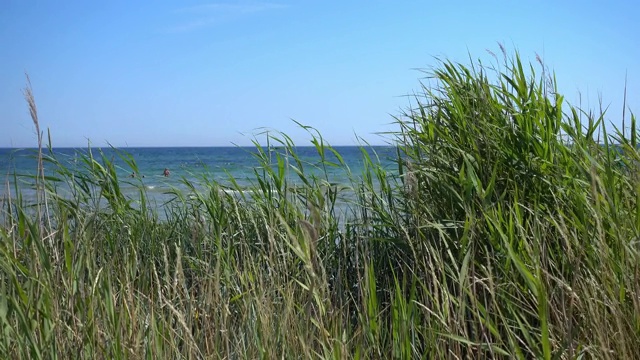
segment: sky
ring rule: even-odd
[[[640,112],[640,21],[640,2],[630,0],[534,1],[303,1],[188,1],[48,1],[0,0],[0,147],[35,147],[36,135],[23,94],[28,72],[38,109],[41,129],[50,129],[53,147],[99,146],[216,146],[247,145],[265,129],[284,132],[299,145],[310,145],[308,135],[293,120],[317,129],[331,145],[352,145],[363,139],[372,144],[385,144],[391,137],[379,134],[398,130],[394,118],[412,104],[407,96],[416,93],[425,74],[418,69],[434,69],[439,57],[468,65],[470,59],[491,59],[488,50],[499,54],[499,42],[510,52],[517,50],[525,61],[535,62],[536,53],[556,75],[559,88],[569,102],[598,110],[600,101],[609,108],[607,120],[620,127],[626,78],[628,108]]]

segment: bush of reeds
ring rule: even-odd
[[[364,171],[353,174],[338,152],[309,127],[320,161],[310,165],[296,155],[294,144],[285,134],[267,135],[279,150],[256,145],[256,164],[252,186],[243,189],[232,179],[203,179],[199,185],[184,179],[188,191],[174,191],[172,203],[154,205],[140,182],[138,197],[125,197],[113,160],[93,150],[81,155],[80,167],[72,169],[40,144],[38,173],[31,179],[38,193],[36,204],[25,203],[18,186],[2,202],[0,238],[0,358],[456,358],[634,358],[640,346],[639,189],[636,117],[631,115],[629,128],[609,132],[603,117],[566,104],[543,66],[523,65],[517,53],[500,61],[498,68],[442,61],[408,111],[397,119],[399,129],[392,139],[397,149],[396,169],[387,169],[363,146]],[[328,173],[333,168],[344,169],[352,181],[349,185],[332,183]],[[39,134],[35,103],[29,87],[26,96]],[[135,160],[122,152],[122,160],[136,173]]]

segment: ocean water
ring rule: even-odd
[[[224,184],[231,185],[231,176],[241,188],[247,188],[256,183],[255,171],[261,172],[261,165],[256,156],[258,150],[254,147],[179,147],[133,148],[96,148],[90,149],[94,157],[100,162],[101,153],[115,164],[123,193],[134,198],[138,194],[140,185],[144,187],[149,198],[160,204],[164,203],[174,196],[168,193],[172,189],[187,192],[188,188],[184,183],[185,179],[196,184],[202,184],[203,177]],[[13,195],[15,179],[13,173],[17,175],[20,190],[26,201],[35,200],[32,177],[37,171],[36,149],[6,149],[0,149],[0,170],[4,180],[0,190],[0,198]],[[355,178],[361,175],[363,168],[363,155],[361,147],[351,146],[333,147],[340,155]],[[394,147],[375,146],[366,148],[366,152],[375,160],[379,159],[382,166],[390,172],[397,172],[396,151]],[[305,174],[320,174],[321,159],[315,147],[296,147],[295,152],[302,161]],[[88,149],[58,148],[52,151],[56,159],[70,169],[82,170],[82,162],[80,154],[87,154]],[[326,167],[330,183],[348,185],[350,181],[348,173],[342,167]],[[263,148],[267,155],[276,163],[276,154],[280,154],[285,164],[294,165],[294,161],[284,148]],[[132,157],[137,167],[136,176],[131,176],[134,171],[122,157],[124,153]],[[291,185],[301,182],[293,171],[288,171],[287,178]],[[45,162],[45,173],[49,176],[56,176],[54,166]],[[328,150],[325,155],[329,161],[337,162],[336,157]],[[163,172],[166,167],[171,172],[169,177],[163,176]]]

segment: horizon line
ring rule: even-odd
[[[99,149],[112,148],[116,149],[137,148],[255,148],[255,145],[196,145],[192,146],[188,145],[166,146],[145,146],[147,145],[139,146],[88,146],[55,146],[50,148],[55,149],[77,149],[86,148]],[[353,144],[335,145],[327,144],[324,146],[337,147],[392,147],[397,146],[392,144],[360,144],[362,145]],[[38,146],[30,146],[24,147],[16,146],[12,147],[0,146],[0,150],[34,149],[38,150]],[[283,145],[261,145],[261,147],[281,148],[286,147]],[[293,147],[298,148],[306,147],[315,148],[315,145],[293,145]],[[49,147],[42,147],[43,151]]]

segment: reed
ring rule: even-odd
[[[636,118],[631,113],[629,129],[609,129],[603,117],[567,104],[557,91],[555,77],[542,67],[523,64],[518,53],[508,56],[505,51],[495,67],[442,61],[406,112],[396,118],[398,129],[391,139],[397,148],[397,170],[389,171],[363,147],[364,172],[353,174],[338,152],[309,126],[320,161],[310,165],[297,156],[293,142],[286,134],[268,133],[268,148],[256,147],[257,165],[250,189],[242,188],[231,178],[226,185],[204,176],[198,184],[183,179],[190,192],[173,190],[174,200],[163,206],[151,203],[141,182],[138,197],[124,196],[112,159],[90,150],[80,157],[79,168],[70,169],[42,144],[30,85],[26,93],[38,134],[40,160],[36,182],[41,190],[36,212],[19,196],[3,200],[0,233],[0,352],[1,358],[336,358],[632,358],[640,346],[640,275],[639,260],[640,194]],[[351,176],[349,185],[331,183],[328,170],[341,167]],[[138,172],[133,157],[119,153],[132,172]],[[44,177],[44,167],[54,175]]]

